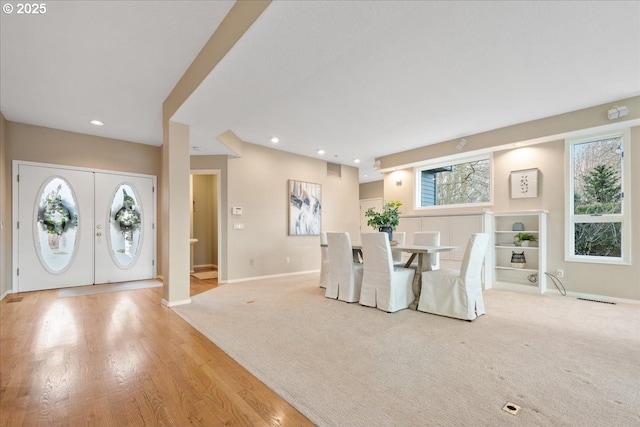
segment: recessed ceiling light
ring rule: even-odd
[[[271,142],[275,144],[279,142],[279,138],[275,137],[272,137],[270,140]]]
[[[355,159],[354,160],[355,163],[359,163],[360,161],[361,160],[357,158]]]
[[[96,126],[102,126],[105,124],[101,121],[97,120],[91,120],[90,123]]]
[[[320,156],[321,155],[325,154],[325,150],[321,149],[317,150],[317,152]]]

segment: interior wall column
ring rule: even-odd
[[[158,225],[158,231],[162,263],[158,266],[164,281],[162,304],[169,306],[190,303],[190,254],[189,177],[190,173],[189,156],[189,129],[187,125],[170,121],[176,112],[258,18],[270,4],[270,0],[253,0],[251,1],[236,1],[228,13],[180,79],[162,105],[163,129],[163,168],[161,183],[160,201],[162,207]],[[226,262],[226,254],[222,253],[221,262]],[[227,235],[222,231],[223,245]],[[222,196],[227,197],[223,190]]]
[[[190,303],[190,244],[189,240],[190,232],[190,182],[189,126],[179,123],[168,121],[164,125],[162,188],[162,217],[160,233],[162,244],[163,284],[163,298],[162,303],[167,306],[172,306]]]

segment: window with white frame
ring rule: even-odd
[[[629,144],[629,130],[622,132],[566,141],[567,169],[568,173],[566,199],[565,256],[566,260],[599,263],[628,264],[630,259],[630,215],[629,160],[624,155],[625,149]]]
[[[479,157],[469,158],[446,162],[433,163],[415,168],[416,186],[416,208],[486,204],[491,203],[491,156],[487,155]]]

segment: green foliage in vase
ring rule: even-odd
[[[525,233],[521,232],[522,233],[517,233],[514,237],[514,242],[517,246],[518,245],[523,241],[527,241],[536,242],[538,239],[537,235],[529,233]]]
[[[519,233],[514,237],[518,240],[521,241],[525,240],[534,241],[534,242],[538,240],[536,235],[535,234],[525,233]]]
[[[382,227],[388,227],[395,229],[399,223],[399,216],[400,212],[399,209],[403,204],[399,201],[388,201],[384,206],[383,212],[380,213],[371,208],[366,211],[365,215],[368,219],[367,224],[375,230],[378,230]]]

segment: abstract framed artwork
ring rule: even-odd
[[[510,175],[511,199],[523,198],[533,198],[538,197],[538,168],[533,168],[531,169],[512,171]]]
[[[321,231],[322,218],[321,185],[319,184],[295,180],[288,180],[288,198],[289,202],[288,217],[288,235],[319,235]]]

